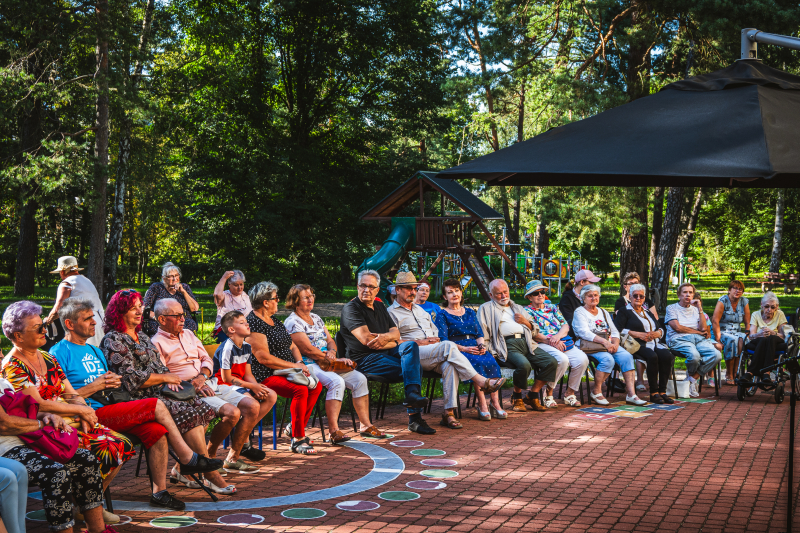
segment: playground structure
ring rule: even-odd
[[[580,254],[554,258],[534,257],[530,252],[529,244],[517,253],[505,250],[518,245],[507,244],[503,234],[499,241],[486,227],[485,220],[503,220],[500,214],[454,180],[434,178],[435,173],[420,171],[362,215],[362,219],[382,222],[391,225],[390,234],[374,255],[364,260],[356,271],[371,269],[381,273],[381,288],[379,296],[385,298],[387,289],[395,275],[404,265],[420,279],[429,282],[435,295],[441,293],[441,282],[448,277],[458,277],[467,296],[477,291],[485,300],[489,299],[488,284],[496,278],[507,279],[513,294],[524,291],[525,284],[532,279],[540,279],[560,294],[563,282],[586,265],[581,261]],[[419,205],[417,216],[407,216],[415,212],[410,205],[416,201]]]

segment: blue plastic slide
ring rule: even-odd
[[[386,287],[391,283],[384,276],[403,256],[409,246],[413,246],[413,241],[415,237],[415,229],[412,224],[402,223],[398,221],[394,225],[388,237],[383,243],[379,251],[372,256],[365,259],[358,268],[357,272],[370,269],[375,270],[381,274],[381,289],[378,296],[386,303]]]

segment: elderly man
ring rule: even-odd
[[[58,274],[62,280],[57,289],[56,300],[54,305],[45,321],[45,325],[49,325],[54,320],[59,317],[59,311],[65,300],[70,297],[75,298],[87,299],[91,301],[94,314],[94,319],[97,324],[103,324],[104,318],[104,309],[99,294],[91,281],[79,272],[84,268],[79,268],[77,259],[72,256],[63,256],[58,259],[56,270],[49,272],[53,274]],[[97,327],[94,335],[87,342],[98,347],[103,337],[102,327]]]
[[[684,356],[687,372],[687,379],[690,383],[690,396],[695,397],[699,396],[697,388],[697,380],[714,369],[723,357],[710,338],[710,328],[706,322],[701,300],[696,297],[696,288],[690,283],[682,283],[677,290],[679,301],[666,307],[665,322],[667,326],[667,344],[670,349]]]
[[[403,403],[409,415],[409,429],[420,434],[432,434],[436,432],[421,417],[422,408],[427,404],[427,398],[421,395],[421,370],[418,345],[413,342],[401,342],[399,332],[383,303],[375,300],[380,284],[380,274],[373,270],[363,270],[358,275],[358,296],[346,304],[342,309],[340,334],[346,345],[346,357],[356,362],[361,373],[380,376],[392,380],[402,380],[404,384],[405,399]]]
[[[225,471],[246,474],[257,473],[260,469],[241,460],[240,455],[253,461],[259,461],[265,458],[265,453],[249,445],[249,438],[253,429],[260,419],[260,403],[255,399],[240,392],[233,386],[218,384],[216,380],[212,380],[214,365],[201,342],[192,331],[184,329],[184,313],[181,305],[177,300],[166,298],[157,301],[154,310],[160,328],[151,340],[161,354],[162,361],[170,371],[184,381],[191,381],[202,400],[214,409],[216,413],[221,419],[214,428],[209,438],[208,449],[209,457],[214,457],[223,440],[233,431],[231,446],[223,466]]]
[[[505,281],[496,278],[489,285],[491,300],[481,305],[478,312],[478,320],[481,326],[488,349],[498,361],[500,366],[514,369],[513,377],[514,391],[512,395],[513,411],[527,411],[526,405],[536,411],[547,411],[546,407],[542,406],[538,396],[539,390],[549,382],[555,381],[559,361],[539,347],[532,337],[538,333],[538,327],[527,319],[525,310],[510,299],[509,287]],[[533,367],[535,371],[535,383],[528,392],[528,377]]]
[[[98,393],[120,387],[120,377],[107,369],[108,365],[102,351],[87,342],[95,335],[96,326],[93,302],[87,299],[69,298],[64,301],[58,314],[65,331],[65,338],[54,346],[50,353],[56,358],[70,383],[94,410],[99,422],[113,430],[134,435],[140,439],[146,449],[152,480],[151,505],[176,510],[184,510],[185,504],[168,493],[166,480],[169,441],[182,464],[181,469],[183,473],[198,473],[214,471],[221,466],[220,461],[207,459],[194,453],[185,442],[165,405],[159,399],[144,399],[105,405],[98,400]]]
[[[415,302],[418,284],[412,272],[402,272],[397,275],[395,284],[397,299],[388,311],[398,328],[402,341],[413,341],[419,346],[420,362],[423,370],[431,370],[442,374],[443,390],[445,401],[444,411],[440,425],[454,429],[460,429],[464,426],[456,420],[453,410],[458,404],[458,385],[460,381],[472,381],[476,387],[485,393],[491,394],[500,388],[505,382],[504,378],[488,379],[478,374],[470,362],[460,351],[455,343],[450,341],[441,342],[438,336],[438,330],[431,319],[431,315]]]

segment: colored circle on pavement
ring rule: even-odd
[[[46,516],[44,510],[38,510],[34,511],[26,513],[26,519],[34,521],[46,521]]]
[[[378,497],[385,500],[394,501],[407,501],[414,500],[420,498],[420,496],[418,493],[407,491],[389,491],[378,494]]]
[[[458,476],[458,472],[447,470],[434,469],[430,470],[424,470],[419,473],[425,477],[436,478],[449,478]]]
[[[150,525],[154,527],[161,528],[172,529],[191,526],[197,523],[197,519],[189,516],[161,516],[150,521]]]
[[[338,503],[336,506],[338,509],[346,511],[368,511],[377,509],[381,506],[375,502],[356,500],[351,501],[346,501]]]
[[[391,445],[399,447],[416,447],[421,446],[424,444],[422,441],[412,440],[401,440],[395,441],[390,443]]]
[[[438,481],[426,480],[417,480],[406,483],[406,486],[413,489],[422,490],[438,490],[447,487],[446,483]]]
[[[257,524],[265,521],[263,516],[246,513],[237,513],[235,514],[225,515],[218,518],[217,520],[220,524],[239,526],[245,526]]]
[[[412,450],[410,453],[417,456],[423,456],[432,457],[446,455],[446,452],[442,450],[432,449],[420,449],[416,450]]]
[[[297,520],[314,519],[320,518],[326,516],[326,512],[320,509],[312,508],[296,508],[284,510],[281,514],[283,517]]]
[[[459,463],[457,461],[450,459],[426,459],[419,462],[423,465],[434,467],[448,467],[455,466]]]

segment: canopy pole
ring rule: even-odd
[[[770,44],[796,50],[800,50],[800,39],[794,37],[768,33],[763,32],[754,28],[746,28],[741,30],[741,59],[757,59],[757,43]]]

